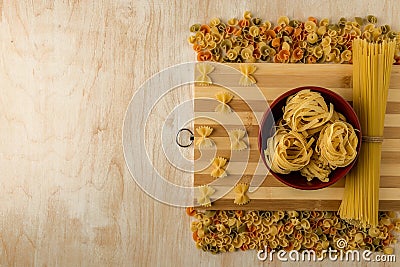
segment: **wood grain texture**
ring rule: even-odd
[[[242,14],[244,10],[251,10],[258,16],[275,20],[282,14],[301,19],[311,15],[331,18],[363,16],[371,13],[377,15],[381,23],[388,23],[400,30],[397,1],[304,1],[190,1],[68,0],[0,0],[0,189],[0,266],[244,266],[261,265],[254,251],[233,253],[215,256],[196,249],[190,233],[190,220],[182,209],[160,204],[140,190],[126,168],[122,151],[122,123],[125,111],[134,92],[145,80],[164,68],[195,59],[194,54],[187,42],[188,28],[193,23],[204,23],[217,16],[225,19]],[[153,140],[158,133],[157,127],[165,117],[165,110],[193,96],[191,90],[181,90],[168,95],[152,117],[146,139]],[[166,160],[160,160],[158,168],[166,169],[180,181],[192,181],[192,175],[180,173],[168,167]],[[346,266],[396,266],[396,264],[346,263]],[[300,266],[301,263],[282,263],[275,261],[267,266]],[[308,266],[323,266],[324,263],[307,263]],[[329,266],[340,266],[340,263],[329,263]],[[396,245],[397,256],[400,250]]]
[[[258,148],[258,126],[267,108],[267,102],[270,103],[282,94],[295,87],[310,85],[325,87],[335,91],[348,101],[352,101],[352,65],[329,64],[315,65],[278,64],[270,63],[253,64],[258,68],[253,75],[257,82],[257,86],[247,87],[240,87],[238,83],[241,74],[230,70],[226,65],[238,70],[240,64],[234,64],[218,65],[210,75],[214,84],[210,86],[203,86],[195,85],[195,92],[194,113],[196,118],[194,128],[204,125],[217,129],[210,137],[214,142],[217,149],[216,156],[221,156],[230,160],[226,168],[229,179],[224,179],[220,182],[209,175],[214,167],[210,165],[212,159],[201,156],[201,152],[213,155],[207,151],[216,148],[202,149],[195,148],[194,152],[195,160],[195,170],[198,164],[208,167],[198,171],[194,174],[194,185],[200,185],[207,184],[215,180],[216,184],[212,186],[218,191],[227,192],[229,184],[232,188],[237,181],[250,183],[249,195],[251,202],[246,205],[239,206],[234,204],[235,195],[231,192],[214,202],[212,206],[206,209],[235,209],[252,210],[257,208],[273,206],[276,210],[298,209],[319,210],[338,210],[343,195],[344,181],[337,183],[330,189],[311,191],[293,190],[281,183],[270,181],[275,179],[270,175],[266,176],[267,169],[262,161]],[[400,107],[400,66],[393,66],[391,81],[385,119],[385,139],[382,145],[380,210],[400,209],[400,184],[396,181],[400,180],[400,138],[388,138],[389,128],[400,133],[400,116],[397,111]],[[215,94],[227,90],[231,91],[235,98],[228,104],[241,120],[235,120],[235,116],[217,113],[214,111],[218,101],[211,102],[209,99],[215,98]],[[250,128],[247,140],[249,150],[237,151],[230,151],[231,144],[227,131],[235,128],[246,129]],[[262,181],[261,185],[254,185],[253,181]],[[196,132],[195,137],[199,138]]]

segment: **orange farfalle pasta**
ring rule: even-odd
[[[292,58],[293,62],[297,62],[302,59],[304,55],[304,51],[299,47],[297,48],[293,51]]]
[[[236,185],[234,189],[235,194],[235,198],[234,203],[238,205],[244,205],[248,203],[249,203],[250,199],[247,195],[247,192],[249,188],[249,184],[244,183],[240,183]]]
[[[233,96],[232,94],[226,91],[223,91],[216,94],[215,97],[220,103],[215,109],[215,112],[219,112],[225,114],[229,113],[232,111],[228,103],[232,100]]]
[[[227,174],[225,170],[226,162],[227,164],[227,159],[222,157],[215,157],[212,163],[213,168],[214,168],[211,173],[211,176],[215,178],[218,178],[227,176]]]
[[[187,207],[186,210],[186,214],[190,216],[194,216],[198,213],[197,212],[194,208],[195,207]]]
[[[290,52],[288,50],[282,49],[277,55],[278,59],[282,62],[285,63],[289,61]]]
[[[197,60],[200,61],[210,61],[212,58],[212,56],[211,52],[207,51],[200,51],[197,55]]]
[[[253,75],[257,68],[255,65],[247,64],[241,64],[239,68],[242,75],[239,81],[239,84],[243,86],[249,86],[256,83],[256,79],[253,76]]]
[[[199,147],[200,148],[209,148],[213,146],[213,143],[211,139],[209,138],[208,138],[211,134],[213,130],[214,129],[208,126],[203,126],[196,128],[196,132],[201,136],[196,140],[195,145]]]

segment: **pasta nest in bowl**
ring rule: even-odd
[[[319,189],[333,184],[345,175],[355,163],[361,144],[361,128],[357,116],[349,103],[337,94],[327,89],[319,87],[302,87],[293,89],[279,97],[274,101],[264,115],[260,128],[259,137],[259,148],[263,160],[271,174],[287,185],[301,189]]]

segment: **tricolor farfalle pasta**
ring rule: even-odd
[[[362,18],[358,17],[349,20],[342,18],[338,21],[330,21],[324,17],[320,20],[311,16],[307,20],[301,21],[285,16],[279,17],[275,24],[267,20],[263,20],[246,13],[246,17],[239,19],[233,18],[226,21],[217,18],[213,19],[207,24],[194,24],[189,28],[192,34],[189,38],[189,42],[193,47],[199,61],[207,60],[216,62],[235,63],[273,62],[282,63],[337,63],[352,64],[352,43],[354,39],[361,38],[369,42],[379,42],[398,39],[398,33],[388,25],[378,25],[376,19]],[[400,64],[400,58],[396,53],[395,64]],[[265,43],[265,48],[261,49],[260,43]],[[226,46],[226,41],[230,42],[231,46]],[[397,54],[400,48],[396,46]]]
[[[327,256],[325,252],[331,244],[335,249],[339,239],[345,238],[347,245],[343,250],[367,249],[373,252],[383,252],[388,255],[393,253],[392,244],[396,242],[392,229],[398,232],[397,225],[399,224],[389,212],[380,212],[379,221],[377,227],[369,229],[352,226],[337,216],[336,212],[330,211],[273,211],[236,211],[226,210],[208,211],[198,211],[194,217],[197,221],[192,222],[191,229],[196,246],[200,249],[213,253],[234,251],[239,249],[244,250],[253,249],[258,250],[265,249],[265,243],[270,249],[279,248],[287,251],[296,250],[301,254],[304,250],[314,249],[316,255],[322,258]]]

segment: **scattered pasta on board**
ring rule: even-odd
[[[240,64],[239,69],[242,75],[240,78],[239,83],[242,86],[249,86],[256,83],[256,80],[253,75],[257,68],[255,65],[249,64]]]
[[[213,169],[211,173],[211,176],[215,178],[218,178],[227,176],[227,174],[225,168],[225,167],[227,163],[227,159],[223,157],[217,157],[213,159],[212,165]]]
[[[208,75],[212,72],[214,71],[214,66],[210,65],[212,64],[204,63],[197,63],[196,66],[199,73],[199,74],[196,78],[196,80],[195,80],[197,84],[205,86],[210,85],[212,84],[212,80]]]
[[[209,148],[213,146],[213,142],[209,137],[213,131],[213,128],[212,128],[208,126],[201,126],[197,128],[196,127],[196,132],[201,136],[197,138],[196,139],[195,145],[199,147],[200,148]]]
[[[245,183],[240,183],[236,185],[234,189],[235,195],[234,203],[238,205],[244,205],[250,202],[250,198],[248,197],[247,192],[249,188],[249,184]]]
[[[220,102],[215,109],[215,112],[218,112],[224,114],[228,114],[232,112],[231,108],[228,104],[233,98],[234,96],[230,93],[227,91],[221,91],[215,95],[216,100],[217,100]]]
[[[198,204],[199,204],[204,207],[209,207],[211,206],[211,202],[210,197],[215,193],[215,189],[208,185],[198,186],[198,193],[197,200]]]
[[[236,129],[228,132],[230,139],[231,145],[231,149],[234,151],[239,151],[243,150],[247,148],[247,145],[243,140],[247,132],[241,129]]]

